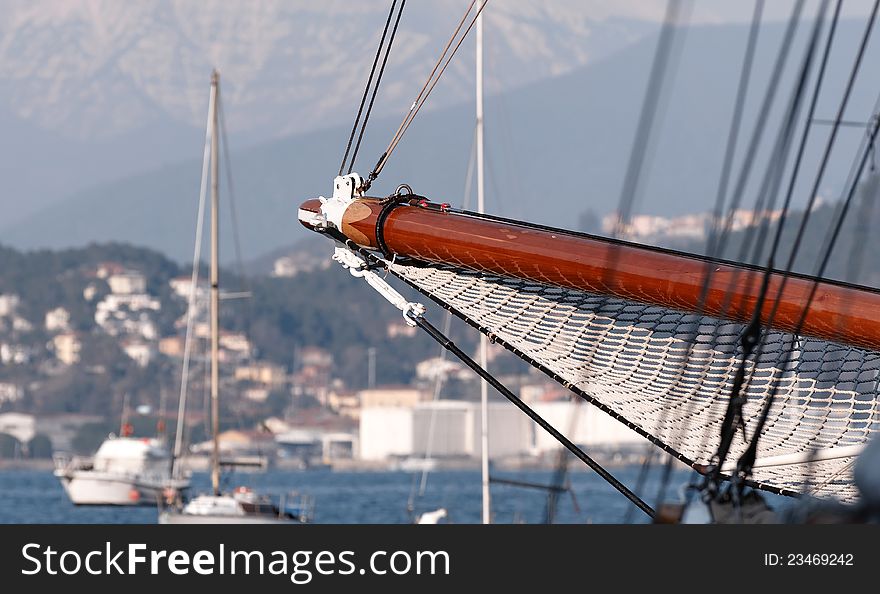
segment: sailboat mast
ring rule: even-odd
[[[483,109],[483,17],[480,11],[476,23],[476,148],[477,192],[477,209],[479,213],[485,213],[484,180]],[[483,379],[480,384],[481,402],[481,467],[482,489],[482,523],[488,525],[491,521],[491,512],[489,480],[488,399],[488,383]],[[480,338],[479,359],[482,368],[486,370],[488,361],[488,344],[486,336],[481,334]]]
[[[187,305],[186,324],[183,359],[178,404],[178,409],[173,453],[170,463],[170,473],[173,478],[178,476],[180,458],[183,452],[184,431],[190,358],[192,343],[192,336],[196,307],[200,257],[202,242],[202,227],[204,207],[208,180],[208,172],[211,160],[211,140],[214,134],[213,115],[215,111],[217,85],[213,84],[213,72],[212,83],[210,88],[205,137],[200,183],[198,214],[196,221],[196,231],[190,287],[190,292]]]
[[[210,274],[210,324],[211,358],[211,379],[210,384],[212,429],[213,439],[211,473],[212,487],[215,495],[220,495],[219,432],[219,263],[219,150],[218,117],[219,85],[219,72],[213,70],[211,84],[215,100],[213,104],[211,148],[211,251]]]
[[[124,393],[122,411],[120,425],[120,436],[124,437],[128,437],[128,427],[127,429],[128,422],[129,392]]]

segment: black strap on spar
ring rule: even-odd
[[[389,249],[384,237],[384,226],[387,219],[393,210],[398,207],[404,205],[424,205],[428,203],[428,199],[426,197],[414,194],[412,188],[407,184],[400,184],[394,194],[381,199],[379,202],[382,207],[376,219],[375,232],[377,246],[383,256],[387,260],[393,260],[397,256]]]

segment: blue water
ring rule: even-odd
[[[281,493],[296,490],[315,498],[315,523],[408,523],[407,505],[414,483],[422,475],[403,472],[270,471],[263,473],[233,475],[228,482],[229,487],[247,485],[263,492]],[[0,470],[0,523],[156,523],[158,511],[154,508],[77,507],[71,504],[51,471],[35,470]],[[570,472],[571,493],[560,494],[556,523],[621,523],[633,505],[593,472]],[[439,471],[429,474],[425,496],[416,499],[416,513],[441,507],[448,508],[452,523],[477,523],[481,520],[480,471]],[[491,488],[493,519],[496,523],[541,523],[544,519],[546,496],[544,491],[493,484]],[[547,484],[552,482],[552,471],[500,471],[494,474],[504,478]],[[633,489],[639,466],[614,468],[614,476]],[[658,472],[647,481],[641,496],[653,506],[661,480]],[[690,473],[679,471],[672,477],[667,492],[667,500],[677,497],[677,488],[688,479]],[[209,488],[208,475],[196,474],[193,481],[195,493]],[[637,509],[632,509],[630,522],[645,522],[648,518]]]

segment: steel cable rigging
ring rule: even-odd
[[[426,81],[408,110],[394,135],[360,189],[363,193],[370,188],[372,183],[379,175],[414,119],[428,98],[463,42],[475,24],[477,19],[489,0],[482,0],[464,32],[459,36],[463,26],[474,7],[476,0],[472,0],[434,66]],[[444,64],[443,60],[448,52],[449,55]],[[455,45],[450,53],[450,48],[455,41]]]
[[[752,72],[756,47],[761,26],[764,4],[764,0],[756,0],[740,72],[739,80],[725,149],[712,218],[712,225],[707,242],[706,254],[711,258],[716,256],[714,244],[714,240],[719,222],[723,215],[733,162],[742,125],[742,118]],[[635,489],[637,493],[642,491],[654,458],[653,446],[649,444],[649,449],[639,473]],[[713,268],[708,262],[704,271],[704,279],[699,302],[698,314],[703,309],[708,292],[709,284]],[[695,326],[690,334],[688,342],[688,351],[685,357],[686,361],[690,359],[699,327]],[[664,478],[670,476],[674,459],[670,457],[665,463]],[[662,481],[657,497],[657,506],[663,500],[666,481]],[[630,523],[632,516],[630,507],[624,517],[624,523]],[[663,415],[668,414],[664,408]],[[686,364],[681,366],[682,372]]]
[[[740,340],[741,355],[721,429],[721,438],[712,463],[714,468],[711,474],[712,481],[717,483],[721,468],[728,454],[736,429],[741,429],[745,438],[745,423],[742,413],[742,408],[745,401],[744,388],[746,381],[746,364],[754,353],[756,361],[760,356],[762,328],[760,320],[774,263],[775,253],[779,242],[775,242],[769,255],[751,321],[744,330]],[[818,39],[827,2],[823,2],[819,15],[814,26],[807,52],[791,102],[785,124],[776,143],[772,162],[765,176],[756,206],[755,211],[760,211],[767,192],[775,195],[785,166],[787,149],[793,135],[799,106],[806,87],[806,82]],[[778,223],[777,237],[785,223],[785,213],[788,207],[787,202]],[[821,77],[817,82],[813,99],[817,98],[821,85]],[[749,248],[748,242],[743,242],[741,254]],[[755,243],[755,252],[760,250],[760,240]],[[829,42],[826,46],[825,59],[831,46]],[[754,235],[755,229],[753,225],[751,235]]]
[[[785,269],[777,295],[781,293],[791,272],[806,229],[822,178],[835,142],[839,126],[835,125],[830,134],[808,199],[808,203]],[[755,462],[758,441],[779,387],[779,380],[774,378],[773,387],[765,402],[748,447],[738,460],[736,476],[738,483],[748,477]],[[841,120],[855,82],[873,26],[879,2],[874,5],[853,64],[844,94],[839,105],[836,123]],[[817,276],[821,278],[845,215],[855,190],[856,184],[869,153],[866,149],[858,167],[858,172],[853,179],[833,236],[826,248],[822,263],[818,267]],[[774,259],[790,204],[790,200],[803,146],[801,146],[790,184],[765,273],[765,280],[771,274]],[[814,282],[793,336],[797,336],[804,322],[818,285]],[[760,324],[752,328],[757,353],[755,358],[760,357],[763,348],[765,335]],[[840,5],[838,2],[829,36],[829,46],[836,25]],[[793,350],[788,348],[782,369],[788,368]],[[770,313],[767,325],[771,324],[777,312],[778,299]],[[726,438],[722,440],[722,446],[730,439],[730,425],[725,424]],[[806,127],[811,123],[816,98],[815,94]],[[713,472],[717,476],[724,461],[723,455]],[[731,395],[733,400],[741,384],[735,385]],[[762,303],[761,299],[756,307],[756,318],[760,313]],[[806,142],[808,133],[805,129],[801,144]],[[817,82],[816,95],[819,91],[821,77]],[[827,57],[827,52],[823,59],[823,71]]]
[[[355,120],[353,124],[339,170],[338,176],[343,174],[357,129],[360,122],[364,107],[371,88],[373,88],[373,94],[370,105],[361,128],[360,137],[362,137],[367,124],[372,107],[391,48],[400,18],[406,1],[402,0],[389,43],[385,47],[385,41],[394,12],[398,0],[392,0],[388,15],[372,65]],[[375,86],[373,86],[373,78],[384,47],[385,55]],[[352,155],[350,171],[353,166],[357,153],[357,147]],[[361,142],[358,138],[358,148]]]

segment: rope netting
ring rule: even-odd
[[[741,355],[740,338],[744,325],[556,286],[439,265],[390,265],[393,273],[552,376],[687,463],[708,464],[717,447],[720,429]],[[860,448],[880,427],[880,409],[877,397],[880,378],[880,353],[770,330],[758,360],[747,362],[747,401],[742,412],[749,439],[766,398],[778,383],[777,394],[759,443],[758,456],[752,478],[760,487],[852,501],[859,497],[851,477],[851,465]],[[748,445],[739,430],[728,459],[734,462]]]

